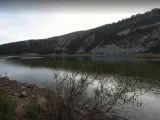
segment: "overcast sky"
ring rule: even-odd
[[[0,44],[8,43],[11,42],[31,39],[35,39],[46,38],[61,35],[72,32],[76,31],[85,30],[96,27],[106,24],[110,23],[115,22],[124,18],[127,18],[138,13],[143,13],[154,8],[159,8],[158,4],[154,3],[140,4],[137,3],[133,4],[134,3],[123,4],[123,2],[97,3],[89,4],[89,2],[87,3],[74,3],[70,1],[69,3],[63,2],[58,3],[52,2],[36,3],[22,3],[18,2],[2,3],[0,5]]]

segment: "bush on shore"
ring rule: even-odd
[[[71,72],[66,74],[62,74],[57,71],[54,71],[54,79],[51,84],[44,83],[45,87],[47,91],[44,93],[43,98],[40,103],[38,97],[34,98],[37,100],[31,102],[28,104],[24,106],[24,116],[25,120],[32,120],[30,119],[39,120],[98,120],[118,120],[118,117],[113,119],[112,118],[110,112],[111,112],[113,107],[120,98],[123,99],[123,97],[128,90],[128,88],[125,84],[121,83],[116,83],[112,82],[113,84],[108,83],[108,78],[107,78],[100,73],[97,75],[92,75],[87,73]],[[0,92],[0,120],[13,120],[14,118],[15,106],[16,106],[14,101],[7,96],[4,92]],[[89,93],[87,92],[90,91]]]
[[[54,71],[54,79],[52,85],[50,84],[45,84],[48,91],[49,92],[44,95],[46,99],[46,112],[47,110],[46,116],[47,120],[98,120],[104,120],[109,119],[107,120],[112,120],[109,112],[111,112],[113,107],[116,103],[118,99],[123,97],[126,91],[128,91],[127,87],[123,84],[113,84],[112,86],[108,86],[107,79],[105,76],[101,75],[97,76],[86,73],[73,72],[73,70],[71,74],[65,74],[61,75],[58,71]],[[97,78],[99,81],[99,83],[96,83]],[[95,84],[97,85],[93,87],[94,88],[91,87]],[[87,91],[91,91],[91,93],[87,93]]]
[[[14,119],[13,115],[14,116],[16,106],[16,102],[12,100],[12,99],[8,97],[6,93],[4,91],[0,91],[0,120],[13,120]]]

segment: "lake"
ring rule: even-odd
[[[77,71],[81,73],[100,74],[106,75],[106,77],[114,79],[118,83],[122,82],[116,77],[119,76],[122,78],[126,78],[125,82],[130,83],[131,92],[130,90],[127,94],[131,94],[136,92],[135,98],[137,102],[133,101],[129,101],[122,105],[117,104],[114,109],[120,116],[124,116],[131,120],[160,120],[160,62],[143,60],[144,59],[140,59],[130,56],[115,56],[110,55],[98,57],[94,56],[88,57],[55,57],[51,58],[31,57],[12,57],[14,58],[6,57],[0,57],[0,76],[8,76],[12,80],[16,80],[21,82],[25,82],[33,84],[37,84],[39,86],[43,86],[41,82],[49,82],[53,81],[53,70],[56,69],[62,73],[72,73],[72,71]]]

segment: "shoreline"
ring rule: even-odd
[[[9,78],[5,77],[0,77],[0,89],[1,91],[5,91],[8,95],[12,97],[16,97],[21,99],[29,101],[35,98],[36,98],[36,96],[42,97],[47,91],[47,89],[38,87],[37,85],[33,84],[24,83],[14,80],[10,80]]]
[[[4,91],[4,93],[7,93],[7,96],[12,99],[15,100],[16,100],[17,104],[16,111],[16,116],[13,116],[17,119],[15,120],[22,120],[20,119],[29,120],[31,119],[25,117],[25,106],[32,103],[35,100],[37,100],[37,103],[45,109],[47,107],[45,107],[47,100],[44,96],[48,90],[44,88],[41,88],[36,85],[32,84],[24,83],[19,82],[15,80],[10,80],[6,77],[0,77],[0,92]],[[113,114],[113,117],[108,120],[128,120],[123,117],[121,117],[116,114]],[[112,112],[114,113],[114,111]],[[44,118],[43,120],[45,120]]]
[[[33,59],[47,58],[62,57],[91,57],[93,56],[98,57],[113,56],[130,56],[135,57],[139,59],[150,61],[155,61],[160,62],[160,54],[148,53],[136,53],[134,54],[104,54],[106,55],[102,54],[76,54],[66,55],[68,54],[64,55],[59,54],[53,55],[38,55],[34,56],[30,55],[14,55],[16,56],[10,55],[7,56],[3,55],[5,56],[0,56],[0,58],[7,58],[5,59],[12,58],[16,58],[27,59],[31,59],[35,58]]]
[[[20,91],[21,90],[22,90],[26,88],[29,88],[27,89],[25,90],[32,90],[32,93],[34,91],[35,93],[35,90],[42,91],[46,91],[46,89],[42,87],[40,87],[35,84],[30,84],[26,82],[20,82],[16,80],[10,80],[7,76],[5,77],[0,77],[0,89],[5,88],[9,89],[11,86],[12,89],[16,89],[17,91],[17,87],[21,87]]]
[[[160,61],[160,54],[148,53],[139,53],[134,55],[137,56],[135,57],[141,58],[145,60],[158,61]]]
[[[156,57],[160,58],[160,53],[121,53],[107,54],[97,54],[99,53],[95,54],[83,53],[85,54],[46,54],[40,55],[42,54],[32,55],[26,55],[28,54],[24,55],[23,54],[15,55],[0,55],[0,57],[45,57],[49,56],[47,57],[62,56],[105,56],[110,55],[125,56],[134,56],[149,57],[153,57],[158,58]]]
[[[42,106],[44,109],[46,104],[46,98],[44,96],[47,91],[47,89],[38,87],[37,85],[25,83],[19,82],[15,80],[10,80],[9,78],[5,77],[0,77],[0,91],[1,95],[6,95],[6,104],[8,104],[15,103],[16,105],[15,107],[13,116],[9,116],[15,118],[15,120],[30,120],[30,118],[26,117],[26,107],[33,104],[34,101],[36,101],[36,104]],[[34,106],[33,109],[37,110],[36,106],[35,108]],[[27,109],[31,111],[33,110],[31,109]],[[2,100],[1,98],[0,100]],[[1,110],[0,112],[1,114]]]

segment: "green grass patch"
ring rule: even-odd
[[[14,116],[13,118],[15,112],[16,104],[17,103],[10,98],[8,96],[4,91],[0,91],[0,120],[14,120]]]

